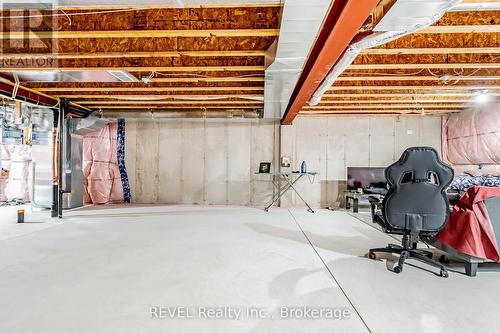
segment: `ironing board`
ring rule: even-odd
[[[289,173],[291,172],[283,173],[257,173],[255,174],[264,175],[269,175],[273,176],[272,179],[273,185],[278,189],[277,193],[273,195],[270,202],[264,209],[267,213],[270,208],[284,196],[288,191],[293,190],[302,201],[307,207],[309,212],[314,213],[314,211],[311,207],[300,194],[296,189],[295,184],[303,177],[307,175],[311,176],[315,176],[319,173],[315,172],[297,173]],[[282,180],[286,183],[282,187]]]

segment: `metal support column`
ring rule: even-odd
[[[52,198],[51,213],[51,217],[58,217],[58,175],[57,171],[58,165],[58,145],[57,138],[58,134],[59,114],[59,110],[53,109],[53,119],[52,142]]]
[[[58,194],[58,217],[62,219],[63,201],[63,195],[66,191],[63,187],[63,159],[64,137],[65,123],[64,121],[65,117],[68,112],[69,101],[65,98],[60,100],[59,116],[58,127]]]

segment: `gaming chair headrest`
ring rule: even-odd
[[[452,169],[441,161],[436,150],[430,147],[413,147],[405,150],[399,161],[390,166],[384,171],[390,188],[398,189],[403,179],[408,177],[413,182],[421,182],[428,181],[430,177],[437,177],[438,181],[438,185],[441,190],[447,187],[453,179],[454,173]]]

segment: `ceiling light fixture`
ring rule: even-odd
[[[491,97],[487,90],[483,90],[476,93],[476,94],[473,98],[474,102],[478,104],[485,104],[490,101]]]
[[[449,83],[449,82],[451,78],[450,75],[446,74],[439,77],[439,78],[445,86],[446,85]]]

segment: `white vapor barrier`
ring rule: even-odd
[[[131,119],[126,121],[126,165],[130,180],[133,203],[165,204],[263,205],[269,200],[274,190],[269,176],[255,175],[261,162],[271,162],[275,165],[274,159],[277,155],[278,123],[273,121],[254,119],[163,119],[159,120],[141,119]]]
[[[414,146],[430,146],[436,148],[441,155],[441,118],[428,116],[392,116],[376,117],[362,116],[358,117],[297,117],[292,126],[284,126],[281,131],[282,155],[291,157],[293,170],[299,169],[302,161],[306,161],[308,170],[320,172],[313,181],[312,177],[297,184],[297,188],[299,192],[310,205],[326,207],[338,202],[343,202],[342,193],[346,188],[347,166],[372,167],[385,167],[397,160],[406,148]],[[303,205],[301,201],[295,194],[289,192],[281,203],[286,206],[299,206]]]

